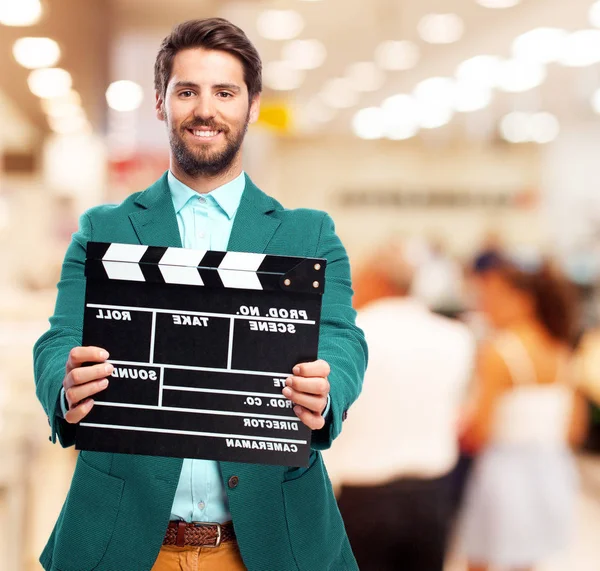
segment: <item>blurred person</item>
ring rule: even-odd
[[[367,355],[363,334],[355,325],[348,257],[328,215],[310,210],[287,210],[256,187],[242,170],[242,144],[248,125],[258,118],[261,87],[261,58],[242,30],[223,19],[192,20],[176,26],[160,47],[155,66],[156,110],[158,119],[165,122],[170,140],[170,170],[144,192],[133,194],[120,205],[95,207],[83,215],[65,257],[51,329],[38,340],[34,350],[37,394],[51,422],[52,438],[67,447],[74,444],[75,427],[92,409],[95,395],[107,387],[113,367],[104,348],[81,347],[85,284],[84,267],[88,240],[218,250],[225,249],[327,258],[327,288],[323,298],[318,361],[296,365],[282,393],[294,403],[294,412],[313,432],[309,467],[300,468],[84,451],[80,453],[68,497],[40,561],[47,571],[66,570],[126,571],[297,570],[357,569],[321,456],[341,430],[342,418],[359,393]]]
[[[491,568],[518,571],[533,570],[536,564],[566,546],[572,531],[578,477],[570,445],[582,443],[586,428],[586,403],[574,389],[574,372],[572,360],[572,344],[575,325],[575,299],[568,283],[548,264],[516,263],[497,253],[489,252],[476,268],[480,307],[496,330],[494,336],[481,346],[477,364],[476,391],[470,412],[464,422],[462,444],[468,450],[479,453],[467,487],[459,529],[459,538],[469,562],[469,571],[484,571]]]
[[[419,254],[420,262],[416,268],[412,286],[412,294],[427,305],[431,310],[447,315],[455,315],[463,306],[463,270],[460,263],[450,255],[442,239],[436,239],[426,246],[426,251]]]
[[[471,373],[475,351],[474,342],[466,326],[456,321],[434,314],[420,301],[410,295],[414,269],[409,246],[393,243],[372,262],[373,271],[387,282],[385,290],[394,294],[372,301],[359,311],[358,322],[363,329],[369,345],[369,363],[362,394],[351,410],[343,433],[326,460],[333,480],[339,488],[339,505],[353,549],[361,571],[439,571],[443,569],[448,533],[453,513],[453,493],[450,473],[456,464],[458,456],[457,416],[459,406]]]

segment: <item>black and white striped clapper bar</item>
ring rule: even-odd
[[[326,260],[247,253],[207,251],[113,243],[89,242],[87,249],[83,344],[106,348],[114,368],[108,388],[94,396],[95,407],[77,427],[76,442],[77,449],[294,466],[307,466],[310,446],[310,430],[298,420],[282,390],[295,364],[317,359],[321,302],[324,286]]]

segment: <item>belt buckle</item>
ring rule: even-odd
[[[190,523],[196,527],[205,526],[217,526],[217,537],[214,545],[206,545],[201,547],[206,547],[215,548],[221,546],[222,536],[222,525],[217,522],[206,522],[194,521]]]

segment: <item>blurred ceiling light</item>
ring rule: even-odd
[[[304,21],[302,17],[299,13],[292,10],[265,10],[259,16],[257,22],[257,28],[260,35],[266,39],[275,40],[290,40],[298,36],[302,31],[304,27]]]
[[[63,135],[83,133],[91,131],[91,127],[84,115],[79,116],[65,117],[61,118],[49,117],[48,120],[50,127],[55,133]]]
[[[383,69],[393,71],[399,71],[411,69],[415,67],[419,61],[420,53],[418,46],[412,42],[408,41],[399,41],[389,40],[381,43],[377,48],[375,54],[375,62]]]
[[[74,103],[68,102],[57,102],[55,100],[53,104],[46,107],[48,116],[56,119],[74,116],[84,116],[85,112],[81,106]],[[51,99],[49,100],[43,100],[46,101],[54,101]]]
[[[345,77],[335,78],[328,80],[320,92],[320,96],[325,103],[331,107],[337,109],[343,109],[353,107],[358,103],[359,95],[352,81]]]
[[[294,68],[302,70],[310,70],[315,69],[323,65],[327,55],[327,51],[323,43],[315,39],[307,40],[294,40],[287,43],[283,46],[281,54],[283,59],[289,62]]]
[[[455,108],[456,112],[466,113],[473,112],[484,109],[490,105],[492,100],[492,89],[479,84],[475,84],[465,81],[460,81],[456,83],[454,90]]]
[[[477,0],[478,4],[484,7],[494,9],[501,9],[513,7],[519,4],[521,0]]]
[[[65,96],[71,91],[72,81],[71,75],[66,70],[59,68],[44,68],[34,70],[30,73],[27,80],[29,88],[33,94],[41,98],[51,98]]]
[[[496,56],[490,55],[479,55],[466,60],[459,65],[455,74],[458,80],[480,85],[484,87],[490,88],[495,86],[498,76],[498,72],[502,59]]]
[[[502,137],[507,141],[511,143],[522,143],[530,141],[529,126],[529,116],[527,113],[519,112],[513,112],[504,116],[500,123],[500,132]]]
[[[385,81],[385,74],[374,62],[358,62],[348,66],[346,73],[346,77],[352,81],[354,85],[354,89],[361,92],[371,92],[379,90],[383,85]]]
[[[406,94],[398,94],[388,98],[382,103],[381,108],[384,114],[384,118],[386,130],[386,137],[393,140],[403,140],[408,139],[414,136],[418,133],[420,128],[419,121],[419,108],[414,98]]]
[[[435,129],[444,126],[450,122],[454,115],[453,109],[426,104],[419,104],[419,124],[422,129]]]
[[[321,124],[329,122],[335,117],[336,111],[332,108],[324,103],[320,97],[316,96],[309,100],[309,102],[300,109],[305,123],[314,124],[314,123]]]
[[[591,29],[577,31],[570,34],[564,39],[563,44],[562,52],[558,60],[562,65],[570,67],[584,67],[596,64],[600,61],[600,30]]]
[[[425,41],[432,44],[448,44],[456,42],[461,38],[464,32],[464,25],[463,21],[457,14],[451,13],[445,14],[429,14],[424,16],[420,21],[418,25],[418,31],[421,38]]]
[[[292,66],[289,61],[273,61],[267,63],[264,67],[263,73],[265,85],[273,90],[282,91],[288,91],[297,89],[301,86],[305,78],[305,72]]]
[[[560,124],[557,118],[550,113],[545,112],[541,112],[532,115],[529,120],[529,129],[531,140],[539,144],[546,144],[555,140],[560,133]]]
[[[555,28],[536,28],[519,36],[513,41],[512,48],[512,52],[515,59],[537,63],[545,64],[557,61],[561,55],[564,41],[568,34],[566,30]]]
[[[140,107],[144,95],[142,87],[138,84],[129,80],[119,80],[110,84],[106,91],[105,95],[107,103],[111,109],[122,112],[132,111]]]
[[[30,26],[36,24],[41,18],[43,10],[40,0],[0,0],[0,23],[9,26]]]
[[[352,122],[352,126],[354,134],[363,139],[372,140],[382,138],[385,134],[385,125],[384,114],[381,108],[375,107],[360,109],[354,116]]]
[[[60,58],[61,52],[58,44],[53,39],[47,38],[24,37],[17,40],[13,46],[13,55],[15,59],[19,64],[28,69],[34,69],[54,66]]]
[[[503,61],[498,68],[497,87],[501,90],[510,93],[519,93],[528,91],[540,85],[545,81],[547,74],[546,69],[543,65],[531,62],[512,59]]]
[[[600,28],[600,0],[593,3],[589,10],[589,20],[591,24],[595,27]]]
[[[71,89],[68,93],[58,97],[47,98],[41,100],[41,104],[42,108],[47,115],[53,115],[53,110],[54,108],[66,105],[72,105],[80,107],[82,102],[79,93],[75,90]]]
[[[413,95],[418,103],[429,108],[453,109],[455,98],[456,81],[448,77],[433,77],[422,81],[414,88]]]

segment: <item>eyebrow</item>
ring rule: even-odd
[[[238,85],[230,83],[222,83],[211,86],[212,88],[217,90],[226,89],[233,91],[237,93],[241,92],[241,89]],[[193,82],[187,81],[178,81],[172,86],[176,89],[184,88],[199,89],[199,85]]]

